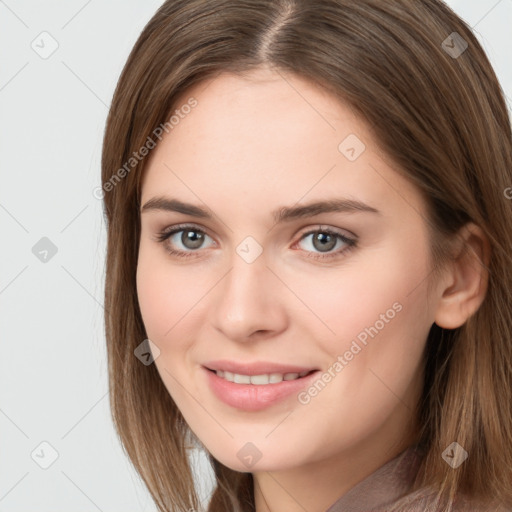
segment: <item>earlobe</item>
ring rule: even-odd
[[[435,319],[435,323],[440,327],[448,329],[454,329],[463,325],[478,309],[484,300],[487,290],[491,252],[489,240],[481,228],[473,223],[469,223],[462,228],[457,237],[459,241],[458,249],[444,280],[445,286],[440,291]]]

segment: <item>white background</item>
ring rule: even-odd
[[[0,198],[1,245],[0,258],[0,320],[1,332],[0,383],[0,512],[37,511],[67,512],[156,511],[140,479],[130,465],[113,430],[108,405],[108,386],[102,312],[105,245],[105,232],[101,202],[91,193],[100,183],[101,142],[109,104],[122,66],[145,23],[161,4],[162,0],[70,0],[66,1],[0,0],[0,160],[1,179]],[[512,0],[452,0],[447,3],[473,27],[489,56],[512,106]],[[30,45],[44,30],[58,42],[58,49],[47,60],[40,57]],[[33,246],[45,236],[57,247],[57,253],[44,264],[32,252]],[[47,469],[42,469],[31,456],[35,449],[41,462],[52,450],[39,444],[46,440],[58,453],[58,459]]]

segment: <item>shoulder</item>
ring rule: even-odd
[[[454,500],[450,509],[442,507],[436,497],[434,492],[417,491],[404,497],[394,504],[392,511],[395,512],[512,512],[512,507],[496,503],[491,504],[478,501],[465,495],[458,495]]]
[[[489,504],[491,503],[483,503],[473,499],[464,495],[460,495],[455,498],[453,508],[453,512],[473,512],[471,511],[480,512],[512,512],[512,507],[497,503]]]

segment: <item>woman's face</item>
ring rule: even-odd
[[[295,76],[260,70],[245,79],[224,73],[185,92],[175,107],[180,111],[167,135],[152,151],[142,186],[141,233],[137,278],[139,303],[148,338],[153,342],[156,367],[165,385],[192,430],[212,454],[225,465],[240,471],[294,468],[364,449],[368,455],[406,442],[407,422],[422,389],[422,356],[427,335],[434,320],[435,306],[427,296],[427,279],[430,273],[425,204],[415,187],[398,174],[380,152],[366,125],[346,106],[312,84]],[[208,370],[213,367],[239,374],[232,383]],[[271,384],[244,383],[261,374],[271,375]],[[193,96],[197,102],[193,108],[181,108]],[[157,239],[160,233],[177,230],[163,241]],[[297,373],[317,370],[294,381]],[[266,383],[267,376],[252,380]]]

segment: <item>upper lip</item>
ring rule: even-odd
[[[306,371],[316,370],[316,368],[305,366],[288,365],[286,364],[261,361],[248,363],[225,360],[216,360],[203,363],[203,366],[211,370],[220,370],[227,371],[238,374],[251,376],[274,373],[286,374],[287,373],[300,373]]]

